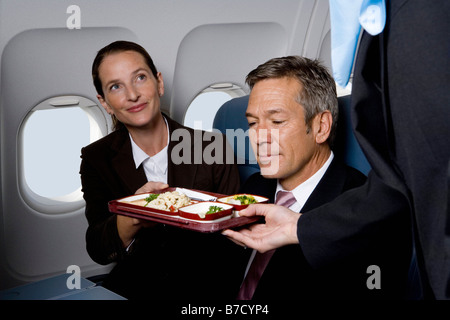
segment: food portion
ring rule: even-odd
[[[169,191],[164,193],[158,194],[149,194],[146,198],[130,201],[129,203],[146,207],[167,211],[173,212],[177,212],[179,208],[187,205],[191,204],[191,199],[184,194],[177,191]]]
[[[257,202],[254,196],[250,195],[242,194],[240,195],[234,195],[233,197],[229,198],[228,203],[232,204],[243,205],[247,205],[255,203],[257,203]]]
[[[234,206],[235,210],[239,211],[244,209],[246,207],[251,204],[260,203],[264,203],[268,202],[268,198],[260,196],[247,194],[235,194],[237,195],[232,195],[227,197],[219,198],[218,201],[221,202],[229,204]]]
[[[210,206],[207,212],[206,213],[206,214],[210,214],[222,211],[224,210],[223,208],[219,206],[213,205],[214,206]]]
[[[180,216],[185,218],[197,220],[214,220],[224,218],[231,218],[233,211],[232,213],[233,206],[221,203],[213,202],[200,202],[195,204],[181,208],[179,212]]]

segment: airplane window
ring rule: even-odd
[[[32,191],[44,197],[52,198],[65,195],[74,191],[80,187],[79,169],[80,161],[80,152],[81,148],[89,143],[89,120],[85,112],[81,109],[77,107],[60,109],[35,111],[28,119],[24,127],[23,146],[23,160],[25,180]]]
[[[201,129],[207,131],[212,131],[212,127],[215,115],[219,109],[224,103],[233,98],[245,95],[245,92],[239,87],[230,83],[217,83],[207,88],[198,94],[191,103],[186,113],[184,121],[184,125],[195,129]]]
[[[96,140],[106,134],[106,128],[101,130],[102,115],[99,107],[87,99],[82,100],[65,98],[57,100],[53,99],[40,104],[32,110],[21,126],[20,135],[21,149],[21,181],[22,193],[26,198],[49,204],[53,201],[64,202],[78,202],[82,200],[81,185],[79,173],[81,148]],[[72,104],[76,106],[68,106],[63,103]],[[88,101],[87,106],[84,100]]]

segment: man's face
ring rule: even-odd
[[[246,114],[249,125],[249,131],[250,141],[261,169],[261,174],[268,178],[278,178],[285,189],[292,182],[294,186],[304,181],[315,172],[315,155],[319,152],[315,138],[314,130],[309,130],[305,122],[304,109],[296,100],[302,86],[298,81],[292,78],[280,78],[278,79],[268,79],[257,82],[251,92]],[[316,125],[313,120],[311,129]]]

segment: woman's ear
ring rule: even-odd
[[[161,73],[162,72],[158,72],[156,77],[157,83],[158,93],[160,97],[164,95],[164,84],[163,77]]]
[[[323,112],[318,115],[316,121],[317,121],[316,132],[316,143],[320,144],[325,143],[328,139],[330,135],[332,124],[332,117],[331,112],[327,110]]]
[[[100,103],[106,111],[108,114],[113,115],[113,111],[105,100],[101,95],[97,95],[97,99],[98,99]]]

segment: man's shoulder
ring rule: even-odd
[[[367,179],[367,176],[363,174],[363,173],[351,166],[344,164],[345,171],[346,177],[344,189],[349,189],[360,186],[360,185],[364,184]]]

